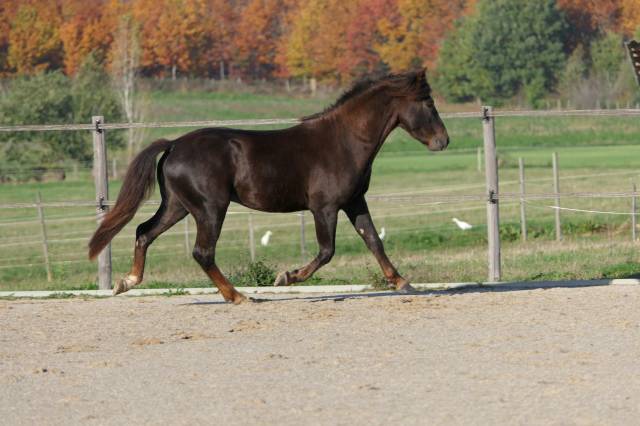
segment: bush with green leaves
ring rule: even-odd
[[[239,286],[271,286],[275,280],[276,276],[276,271],[274,268],[260,260],[254,262],[250,262],[245,266],[240,268],[230,275],[230,281]]]
[[[9,82],[7,89],[0,96],[0,123],[5,125],[90,123],[92,115],[104,115],[108,120],[117,121],[123,117],[119,102],[109,83],[107,75],[99,64],[90,55],[79,71],[75,78],[71,79],[59,72],[43,73],[32,76],[17,78]],[[86,162],[91,160],[93,151],[90,131],[51,131],[49,132],[17,132],[0,134],[0,162],[6,166],[35,165],[47,165],[67,160]],[[110,148],[122,146],[122,136],[114,131],[107,140]]]

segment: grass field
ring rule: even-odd
[[[378,229],[385,227],[387,252],[406,276],[414,281],[469,281],[486,279],[486,248],[485,207],[483,202],[441,203],[420,200],[419,196],[484,193],[484,175],[476,170],[476,148],[481,146],[481,125],[478,119],[453,119],[446,122],[452,142],[448,151],[432,154],[402,131],[394,132],[374,164],[370,195],[405,194],[415,198],[407,201],[370,201],[370,206]],[[526,159],[527,192],[552,192],[551,152],[559,152],[562,192],[597,191],[630,191],[632,181],[637,181],[640,162],[640,122],[635,118],[498,118],[495,125],[499,150],[501,192],[518,192],[518,156]],[[564,242],[554,242],[553,211],[545,199],[527,203],[530,239],[526,244],[519,240],[519,205],[511,200],[501,203],[504,279],[552,279],[622,277],[640,272],[636,245],[630,241],[630,216],[562,212]],[[95,226],[94,208],[46,208],[46,214],[54,281],[48,284],[42,261],[40,230],[35,209],[0,210],[0,290],[94,288],[96,265],[87,261],[84,247]],[[308,114],[323,108],[331,99],[310,99],[246,94],[153,92],[149,121],[292,117]],[[209,285],[185,245],[184,223],[180,223],[161,237],[150,249],[145,286],[183,286]],[[351,283],[380,281],[378,266],[342,214],[338,225],[336,258],[320,271],[311,283]],[[268,228],[274,232],[270,246],[256,248],[258,258],[277,269],[298,267],[301,261],[298,214],[253,214],[257,240]],[[80,168],[77,176],[58,182],[0,185],[0,203],[31,202],[39,190],[45,202],[94,199],[94,189],[89,169]],[[235,204],[225,222],[217,256],[224,271],[237,278],[249,260],[247,210]],[[135,225],[153,214],[154,206],[146,206],[113,242],[114,278],[129,270]],[[562,199],[563,206],[580,209],[629,212],[630,199]],[[317,248],[310,214],[306,214],[306,252],[308,261]],[[147,140],[177,136],[190,129],[155,129],[148,132]],[[456,228],[450,218],[457,217],[473,224],[474,229],[464,232]],[[118,180],[110,182],[111,198],[115,198],[120,184]],[[195,225],[190,224],[190,243],[195,239]]]

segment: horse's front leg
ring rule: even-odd
[[[311,210],[314,218],[317,240],[319,245],[319,253],[311,262],[302,268],[291,271],[280,272],[277,277],[273,286],[282,286],[305,281],[316,271],[322,266],[328,263],[334,255],[335,249],[335,236],[337,220],[337,208],[331,207],[327,207],[317,210]]]
[[[385,253],[382,241],[379,237],[372,220],[364,196],[347,205],[344,209],[356,231],[361,237],[378,262],[388,282],[395,286],[396,290],[404,292],[410,292],[414,290],[407,280],[400,275]]]

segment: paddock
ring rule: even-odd
[[[640,354],[640,285],[620,285],[535,288],[525,289],[512,287],[433,291],[410,296],[387,293],[261,295],[265,302],[231,306],[215,295],[9,300],[0,300],[0,415],[4,424],[197,424],[424,424],[632,424],[640,414],[640,377],[637,373]]]

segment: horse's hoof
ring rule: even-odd
[[[236,293],[238,294],[235,294],[233,299],[232,302],[235,305],[239,305],[244,303],[250,301],[250,299],[247,299],[247,297],[240,293]]]
[[[416,289],[407,282],[395,290],[399,293],[406,294],[417,294],[418,292]]]
[[[115,284],[113,288],[113,296],[115,296],[121,293],[128,291],[128,287],[125,279],[119,279]]]
[[[117,281],[114,286],[113,291],[114,296],[127,291],[134,287],[138,282],[137,277],[132,275],[128,275],[123,278]]]
[[[273,284],[273,286],[285,286],[289,284],[289,275],[288,271],[285,271],[278,274]]]

